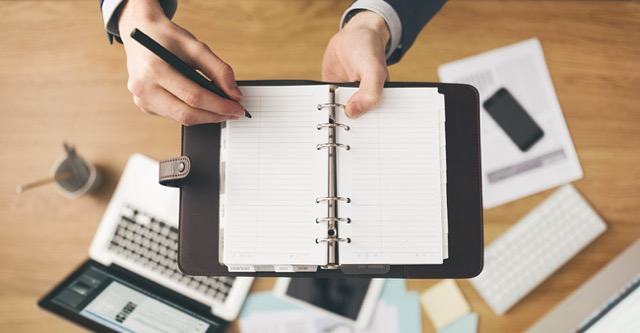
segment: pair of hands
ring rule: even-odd
[[[242,118],[244,114],[244,108],[237,102],[241,100],[242,95],[237,85],[232,68],[218,57],[214,53],[207,45],[197,39],[189,32],[169,20],[156,0],[144,1],[128,1],[120,14],[119,28],[127,55],[127,64],[129,75],[128,88],[133,95],[134,103],[146,113],[165,116],[185,125],[216,122]],[[378,105],[384,83],[389,78],[385,58],[385,47],[389,39],[389,30],[383,18],[374,12],[364,11],[354,16],[330,41],[324,55],[322,67],[322,80],[332,82],[342,82],[361,81],[359,90],[348,102],[345,111],[348,117],[355,118]],[[231,99],[224,99],[209,91],[182,75],[130,37],[127,33],[138,27],[174,53],[192,67],[201,71],[228,95]]]

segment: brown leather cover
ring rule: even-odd
[[[191,164],[189,176],[182,182],[180,200],[178,264],[183,273],[191,275],[276,277],[280,276],[301,277],[370,277],[393,278],[470,278],[479,274],[483,266],[483,221],[481,179],[479,99],[477,89],[468,85],[440,83],[388,82],[384,87],[437,87],[440,93],[445,94],[446,120],[448,217],[449,225],[449,257],[440,265],[392,265],[387,274],[348,275],[339,270],[326,270],[320,269],[316,272],[285,273],[265,272],[230,273],[218,260],[219,173],[220,123],[182,127],[182,155],[189,157]],[[239,85],[268,86],[328,84],[315,81],[240,81]]]

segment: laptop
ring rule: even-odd
[[[139,154],[135,154],[130,157],[91,244],[88,259],[38,302],[41,307],[94,331],[115,332],[223,332],[231,321],[237,317],[252,284],[254,277],[216,277],[188,276],[181,273],[177,262],[179,189],[158,185],[158,162]]]
[[[580,287],[526,331],[528,333],[544,333],[565,332],[588,333],[628,332],[640,332],[640,321],[638,317],[640,306],[640,257],[640,238],[630,246]]]

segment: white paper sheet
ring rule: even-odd
[[[383,91],[382,101],[379,107],[356,119],[349,119],[341,112],[337,117],[338,122],[351,126],[349,131],[339,131],[337,141],[350,146],[351,150],[338,149],[338,195],[351,198],[351,203],[339,203],[339,216],[351,218],[351,223],[340,225],[340,236],[352,239],[349,244],[343,244],[340,249],[340,263],[400,264],[437,264],[443,262],[443,217],[446,195],[442,189],[446,185],[442,179],[446,165],[440,143],[444,138],[440,131],[444,129],[444,97],[434,88],[388,88]],[[342,87],[336,90],[336,103],[345,104],[358,89]]]
[[[481,104],[501,87],[507,88],[543,129],[544,137],[526,152],[521,152],[485,110],[481,110],[481,136],[483,180],[483,202],[485,208],[490,208],[581,178],[583,173],[560,107],[545,61],[541,45],[537,38],[528,40],[440,66],[438,70],[441,82],[466,83],[475,86],[479,91]]]
[[[254,117],[228,121],[222,135],[222,156],[225,172],[224,188],[221,197],[221,224],[224,229],[224,263],[237,265],[308,264],[325,264],[327,251],[325,243],[317,244],[314,240],[326,234],[326,226],[315,222],[316,218],[326,215],[326,206],[316,204],[316,198],[326,194],[327,174],[327,154],[325,150],[317,150],[316,145],[327,140],[325,132],[317,130],[316,125],[327,121],[326,112],[317,111],[317,105],[329,101],[329,85],[296,87],[242,87],[244,98],[241,103]]]

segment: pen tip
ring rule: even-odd
[[[245,111],[245,117],[250,118],[252,118],[252,116],[246,109]]]

